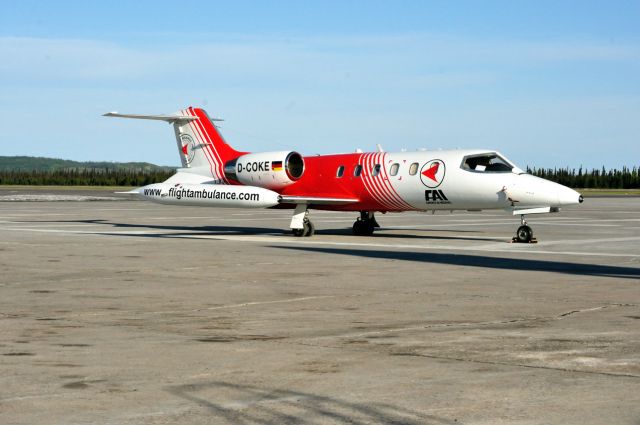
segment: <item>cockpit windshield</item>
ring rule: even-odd
[[[466,156],[463,160],[461,168],[467,170],[478,172],[484,172],[488,173],[493,172],[513,172],[515,167],[507,160],[494,152],[486,153]]]

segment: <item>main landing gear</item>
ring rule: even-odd
[[[315,227],[308,217],[307,204],[298,204],[295,208],[290,227],[293,235],[297,237],[309,237],[314,235],[315,231]],[[365,211],[360,211],[360,217],[354,222],[353,229],[353,234],[360,236],[368,236],[372,235],[376,227],[380,227],[375,218],[373,212]]]
[[[292,229],[293,235],[297,237],[308,237],[313,236],[315,232],[315,228],[313,224],[308,218],[304,218],[303,224],[303,228],[299,229]]]
[[[359,236],[370,236],[373,234],[375,227],[380,227],[375,218],[373,212],[361,211],[360,216],[353,224],[353,234]]]
[[[307,204],[298,204],[295,208],[290,227],[294,236],[299,237],[308,237],[313,236],[315,232],[315,228],[313,224],[308,217]]]
[[[537,243],[537,240],[533,236],[533,232],[531,228],[527,224],[525,219],[525,215],[521,215],[521,225],[516,232],[516,236],[512,240],[512,242],[517,243]]]

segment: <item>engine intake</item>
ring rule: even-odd
[[[294,151],[280,151],[278,152],[272,152],[254,153],[243,155],[226,163],[224,169],[226,177],[244,184],[273,189],[279,189],[295,182],[304,174],[304,159],[300,154]]]

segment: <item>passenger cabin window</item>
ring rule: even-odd
[[[399,164],[397,163],[393,163],[390,169],[390,175],[393,176],[397,175],[399,168]]]
[[[381,165],[379,164],[375,164],[372,170],[372,176],[376,176],[380,173],[381,167]]]
[[[410,166],[409,170],[409,174],[411,175],[415,175],[417,173],[418,169],[418,163],[412,163]]]
[[[485,172],[489,173],[494,172],[511,172],[514,167],[505,159],[494,153],[488,153],[486,154],[475,155],[464,157],[461,168],[466,170],[478,172]]]
[[[336,177],[340,178],[343,177],[344,173],[344,171],[345,167],[342,165],[340,165],[337,170],[336,175]]]
[[[358,164],[354,169],[354,173],[353,174],[355,177],[359,177],[361,175],[362,169],[362,165]]]

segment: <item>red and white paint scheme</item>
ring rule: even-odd
[[[173,125],[182,167],[165,182],[146,186],[130,192],[152,201],[170,204],[221,207],[272,208],[289,208],[294,210],[290,226],[295,236],[312,236],[315,229],[308,216],[308,209],[316,209],[360,212],[352,231],[357,235],[371,235],[378,226],[373,213],[414,211],[503,209],[521,217],[522,223],[514,238],[520,242],[530,242],[533,234],[523,217],[528,214],[558,212],[561,206],[582,203],[582,196],[570,188],[527,174],[498,152],[489,150],[447,150],[386,153],[382,151],[309,156],[304,157],[295,151],[281,151],[254,153],[237,151],[225,142],[214,122],[203,109],[191,107],[171,115],[141,115],[108,113],[104,116],[166,121]]]

